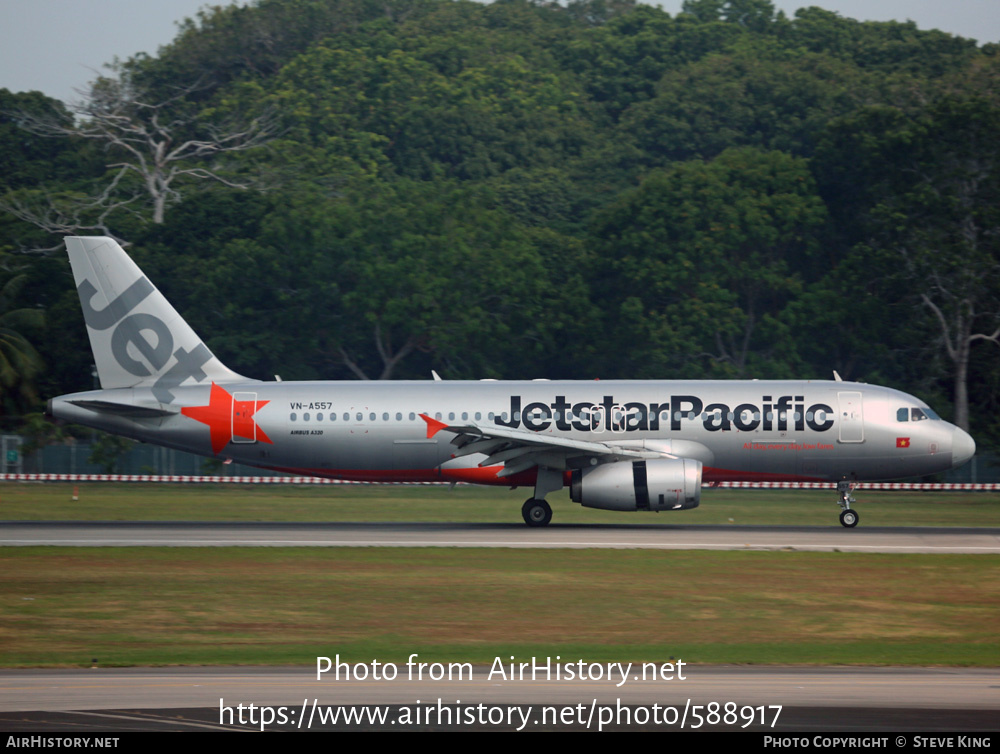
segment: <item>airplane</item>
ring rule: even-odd
[[[697,508],[703,483],[727,481],[805,481],[837,484],[841,525],[853,529],[859,520],[852,493],[857,483],[933,474],[962,465],[976,453],[971,435],[944,420],[919,399],[894,389],[852,382],[801,380],[681,381],[441,381],[356,381],[268,382],[242,377],[221,363],[115,240],[107,237],[67,237],[66,244],[102,389],[60,396],[47,402],[49,416],[146,442],[277,471],[347,480],[383,482],[462,482],[534,488],[521,510],[527,526],[547,526],[553,515],[546,496],[569,486],[571,500],[586,507],[620,511],[664,511]]]

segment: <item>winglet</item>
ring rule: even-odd
[[[440,430],[445,429],[448,425],[423,413],[419,415],[427,424],[427,438],[430,439],[434,437]]]

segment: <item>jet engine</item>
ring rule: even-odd
[[[652,511],[689,509],[699,506],[703,464],[699,461],[687,458],[670,458],[629,462],[621,461],[576,470],[572,472],[571,499],[585,507],[623,511],[647,510]]]

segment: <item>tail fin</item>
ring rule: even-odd
[[[174,398],[172,390],[189,380],[199,383],[208,380],[219,383],[246,381],[220,362],[118,244],[109,237],[67,237],[66,244],[102,388],[149,387],[160,403],[170,403]]]

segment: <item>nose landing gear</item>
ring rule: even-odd
[[[855,483],[847,481],[839,481],[837,487],[840,494],[839,504],[842,509],[840,516],[840,523],[847,528],[852,528],[856,527],[859,521],[859,515],[857,511],[850,508],[850,504],[856,502],[852,492],[856,485]]]
[[[859,518],[857,511],[850,509],[843,511],[840,515],[840,521],[843,526],[849,528],[853,528],[857,525]]]

